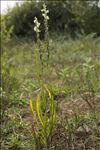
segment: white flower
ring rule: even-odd
[[[39,21],[38,23],[37,21],[37,27],[41,26],[40,25]]]
[[[46,10],[46,13],[49,13],[49,10]]]
[[[35,25],[34,30],[35,32],[39,33],[40,31]]]
[[[49,20],[49,17],[45,14],[43,12],[42,16],[47,20]]]
[[[48,14],[49,12],[49,10],[43,9],[42,8],[41,12],[45,12],[43,13]]]
[[[40,32],[39,28],[40,24],[38,21],[38,20],[35,16],[34,22],[35,24],[34,31],[38,33]]]
[[[42,9],[41,12],[44,12],[46,10]]]
[[[37,18],[35,16],[34,23],[38,22],[37,21]]]

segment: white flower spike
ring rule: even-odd
[[[45,4],[44,3],[43,7],[42,11],[41,9],[42,15],[44,18],[44,19],[49,20],[49,18],[47,14],[49,13],[49,9],[48,11]]]
[[[35,17],[34,22],[35,24],[34,31],[38,33],[40,32],[39,27],[40,27],[40,23],[38,21],[37,17]]]

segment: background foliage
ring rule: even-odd
[[[98,5],[99,1],[98,0],[86,1],[88,0],[80,1],[74,1],[66,0],[68,1],[63,0],[55,1],[42,1],[36,2],[31,0],[31,1],[24,2],[20,5],[17,4],[13,9],[7,11],[9,12],[5,15],[5,17],[6,25],[8,29],[13,25],[14,27],[14,32],[13,30],[14,35],[18,36],[19,37],[30,36],[35,38],[35,35],[33,31],[33,18],[36,16],[38,18],[42,25],[41,30],[42,30],[41,37],[43,37],[44,33],[43,22],[43,18],[40,11],[43,4],[45,2],[50,12],[49,13],[50,20],[49,25],[49,31],[50,29],[51,33],[56,32],[60,32],[71,35],[71,37],[75,37],[77,33],[81,33],[84,32],[87,34],[92,32],[97,34],[99,37],[100,33],[100,8]]]

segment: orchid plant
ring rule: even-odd
[[[45,36],[45,37],[44,41],[41,41],[39,37],[40,32],[40,24],[38,20],[39,19],[35,17],[34,22],[35,25],[34,30],[36,32],[37,38],[37,43],[38,47],[35,52],[36,56],[36,67],[38,70],[36,75],[39,82],[40,89],[35,102],[33,104],[32,98],[30,101],[30,107],[33,114],[33,116],[35,123],[33,126],[34,126],[34,136],[36,147],[37,149],[41,149],[41,144],[46,146],[46,148],[48,147],[50,139],[51,139],[52,135],[56,120],[56,111],[54,99],[51,91],[48,87],[49,84],[45,83],[45,78],[44,74],[46,70],[50,76],[49,72],[50,74],[49,68],[48,61],[50,53],[49,52],[49,41],[48,24],[49,17],[48,15],[49,11],[48,11],[46,6],[44,3],[43,8],[41,11],[44,18]],[[47,70],[44,69],[46,68]]]

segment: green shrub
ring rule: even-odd
[[[81,33],[81,30],[88,34],[92,32],[95,33],[97,33],[97,35],[100,35],[99,24],[100,12],[99,14],[100,10],[99,6],[94,4],[97,2],[83,1],[73,1],[73,2],[69,0],[65,1],[59,0],[61,1],[45,1],[48,8],[50,12],[49,15],[51,19],[50,20],[49,25],[49,29],[51,32],[51,33],[55,32],[68,34],[72,36],[70,37],[74,37],[77,35],[77,31],[79,33]],[[20,5],[17,4],[14,8],[8,11],[4,18],[5,18],[6,26],[8,30],[13,24],[14,28],[13,32],[16,36],[21,37],[26,37],[24,36],[32,37],[35,39],[36,39],[35,34],[35,32],[33,32],[33,18],[36,16],[41,24],[41,26],[42,32],[40,33],[42,40],[44,36],[44,29],[43,20],[41,14],[41,10],[43,2],[43,1],[40,0],[39,2],[31,1],[24,2]],[[95,18],[95,22],[93,21]]]

